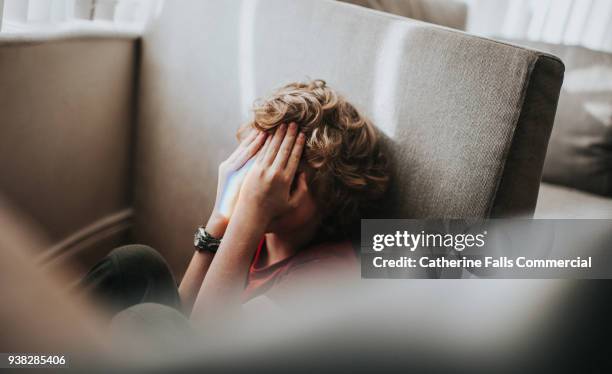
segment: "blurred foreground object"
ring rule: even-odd
[[[44,244],[42,236],[27,218],[14,209],[4,197],[0,195],[0,293],[2,300],[0,311],[0,325],[2,329],[0,336],[0,352],[52,352],[83,357],[95,353],[97,359],[104,350],[95,311],[70,295],[65,283],[60,280],[61,276],[44,271],[36,264],[35,255]]]

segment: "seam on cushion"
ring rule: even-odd
[[[488,204],[486,216],[490,219],[498,194],[506,169],[510,152],[515,141],[515,138],[520,118],[524,110],[529,86],[532,81],[535,68],[540,58],[540,55],[536,54],[534,59],[531,62],[527,72],[521,92],[521,97],[519,100],[520,106],[520,110],[516,113],[514,121],[514,126],[512,130],[510,138],[511,140],[507,145],[501,160],[502,164],[499,168],[496,177],[497,182],[494,190],[488,200]]]

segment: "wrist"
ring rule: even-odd
[[[206,225],[205,224],[205,229],[209,234],[215,238],[219,239],[223,237],[225,233],[228,223],[227,218],[222,215],[215,210],[209,219]]]
[[[230,224],[231,226],[240,227],[241,232],[245,230],[258,232],[260,231],[264,232],[267,227],[268,227],[271,220],[266,213],[260,209],[255,205],[246,205],[237,209]]]

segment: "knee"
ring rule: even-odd
[[[135,304],[149,301],[172,306],[176,308],[180,308],[180,302],[176,288],[176,282],[167,263],[161,255],[151,247],[144,245],[127,245],[112,250],[104,259],[94,266],[81,282],[82,286],[89,291],[92,296],[108,305],[113,313]]]
[[[132,244],[116,248],[109,253],[107,257],[114,263],[118,265],[124,271],[140,269],[149,269],[166,268],[167,266],[166,262],[160,253],[151,247],[146,245],[138,244]]]
[[[147,258],[151,258],[162,257],[156,250],[149,246],[141,244],[131,244],[115,248],[109,254],[109,256],[120,257],[128,256],[132,257]]]

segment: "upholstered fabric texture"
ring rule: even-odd
[[[134,116],[134,79],[136,64],[136,38],[119,35],[91,36],[67,35],[60,38],[42,37],[17,37],[10,41],[6,35],[0,43],[0,149],[0,192],[26,215],[45,229],[57,260],[63,261],[78,253],[84,268],[90,266],[112,246],[120,244],[127,234],[128,225],[114,226],[115,217],[128,217],[131,204],[131,175]]]
[[[566,78],[559,101],[559,106],[543,170],[543,180],[548,182],[575,188],[584,191],[612,197],[612,54],[590,50],[582,47],[567,46],[530,42],[519,42],[529,46],[550,52],[562,57],[567,67]]]
[[[382,132],[392,161],[394,178],[386,203],[388,217],[478,217],[531,214],[535,206],[542,164],[563,73],[563,63],[548,55],[336,1],[291,2],[271,0],[267,1],[215,1],[167,2],[162,15],[144,37],[140,76],[135,199],[136,239],[161,250],[175,269],[182,269],[190,251],[193,229],[203,221],[214,203],[217,165],[235,149],[235,130],[251,116],[249,110],[254,100],[289,82],[311,78],[323,78],[370,117]]]
[[[132,92],[134,68],[134,39],[76,39],[45,42],[0,42],[0,106],[3,118],[0,128],[0,186],[4,193],[37,221],[46,227],[52,240],[62,239],[83,224],[126,207],[129,199],[128,184],[129,180]]]

